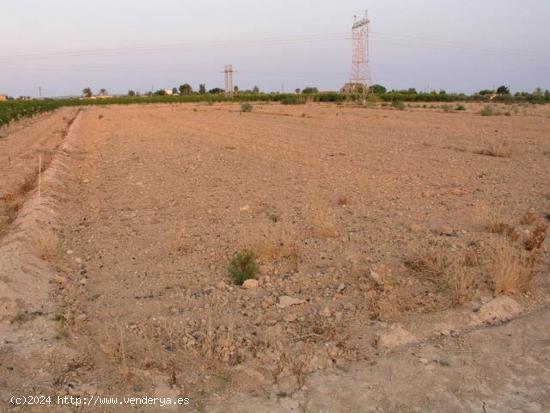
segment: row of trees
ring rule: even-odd
[[[429,92],[418,92],[415,88],[411,88],[404,90],[392,90],[388,91],[386,87],[377,83],[369,88],[369,92],[379,97],[384,100],[389,100],[442,101],[467,100],[482,100],[513,101],[550,102],[550,91],[538,88],[531,93],[523,92],[518,92],[512,95],[508,86],[502,85],[495,90],[491,89],[484,89],[469,96],[465,94],[449,94],[444,90]],[[175,87],[170,90],[161,89],[154,92],[149,92],[142,94],[145,96],[154,96],[177,95],[181,96],[200,95],[221,95],[226,92],[220,88],[214,88],[207,91],[206,84],[200,84],[196,93],[190,83],[185,83],[177,87]],[[233,90],[234,94],[249,95],[257,95],[261,94],[259,87],[255,85],[252,90],[248,90],[240,91],[237,85]],[[302,89],[295,89],[296,94],[310,95],[319,94],[319,88],[309,86]],[[82,95],[86,98],[92,98],[94,94],[91,88],[88,87],[82,90]],[[109,96],[107,90],[102,88],[96,96],[103,97]],[[139,92],[131,90],[126,94],[130,97],[141,96]],[[360,87],[354,87],[354,93],[361,93]],[[341,89],[344,91],[348,85]]]
[[[142,95],[149,96],[154,95],[158,96],[173,95],[187,96],[196,94],[201,95],[209,94],[214,95],[224,94],[225,90],[217,87],[209,90],[208,91],[205,84],[199,84],[199,88],[196,92],[191,85],[187,83],[178,86],[171,89],[171,93],[165,89],[160,89],[154,92],[147,92]],[[238,86],[235,86],[233,92],[236,93],[255,94],[259,94],[260,90],[258,86],[254,86],[252,90],[248,90],[240,91]],[[140,93],[132,90],[128,91],[128,96],[140,96]]]
[[[495,90],[483,90],[476,93],[474,95],[486,96],[497,95],[510,95],[510,89],[506,86],[502,85]],[[389,93],[416,94],[423,93],[438,93],[442,95],[448,94],[445,90],[441,90],[438,92],[419,92],[414,88],[410,88],[405,90],[391,90]],[[375,84],[369,88],[370,93],[381,94],[388,93],[387,88],[379,84]]]
[[[171,89],[172,95],[177,95],[186,96],[196,94],[202,95],[205,94],[209,94],[216,95],[225,93],[225,90],[220,88],[214,88],[207,91],[205,84],[200,84],[196,93],[190,84],[186,83]],[[233,93],[252,94],[260,94],[261,92],[259,87],[255,85],[252,89],[244,90],[240,90],[238,86],[234,86]],[[319,89],[316,87],[309,87],[309,86],[302,89],[295,89],[295,94],[315,94],[319,93]],[[164,96],[170,94],[164,89],[160,89],[154,92],[148,92],[143,95],[147,96],[153,95]],[[140,95],[137,91],[129,90],[128,96],[138,96]]]

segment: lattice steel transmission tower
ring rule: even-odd
[[[226,65],[225,68],[224,72],[225,80],[225,95],[228,96],[233,96],[234,90],[233,75],[234,71],[232,65]]]
[[[361,93],[364,100],[368,93],[370,85],[369,50],[369,30],[370,22],[366,10],[364,17],[360,19],[356,16],[354,16],[354,23],[352,27],[352,40],[353,44],[352,65],[350,79],[350,81],[346,88],[348,93]]]

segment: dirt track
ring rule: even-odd
[[[59,253],[51,262],[58,276],[52,286],[52,301],[57,306],[43,317],[57,320],[46,342],[65,347],[54,361],[47,355],[51,376],[37,386],[61,392],[187,394],[200,406],[238,393],[297,392],[311,372],[362,360],[376,360],[384,349],[379,345],[398,323],[409,333],[395,339],[395,345],[418,341],[444,331],[467,329],[477,322],[471,308],[486,305],[492,297],[490,282],[482,275],[489,248],[499,235],[487,233],[484,227],[488,215],[496,212],[525,236],[535,226],[518,223],[528,210],[543,224],[550,209],[550,121],[547,108],[528,109],[528,114],[484,118],[475,113],[445,113],[421,109],[402,112],[313,105],[291,107],[256,105],[252,113],[240,114],[237,106],[178,105],[87,108],[82,112],[77,139],[67,156],[67,173],[56,213],[61,223],[54,231],[60,240]],[[472,287],[472,302],[455,308],[452,288],[414,273],[405,265],[412,246],[435,245],[451,258],[470,252],[481,258]],[[255,250],[261,266],[260,287],[248,290],[232,285],[226,268],[233,253],[244,248]],[[536,275],[531,292],[513,297],[522,312],[547,303],[549,289],[547,240],[542,247],[543,270]],[[494,157],[476,153],[505,140],[511,149],[510,157]],[[35,381],[19,378],[6,381],[6,387],[37,388]],[[303,304],[281,309],[281,295],[304,300]]]

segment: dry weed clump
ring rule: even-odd
[[[389,271],[381,270],[377,271],[371,271],[371,277],[375,283],[375,287],[368,290],[365,295],[368,310],[372,319],[386,322],[398,320],[402,314],[410,307],[411,297],[406,294],[410,291],[403,290],[397,281]]]
[[[34,242],[36,253],[40,258],[50,263],[54,263],[58,261],[62,254],[61,244],[59,239],[52,230],[47,230],[45,231],[39,231],[35,238]]]
[[[340,206],[345,206],[349,204],[348,198],[344,196],[338,198],[337,203]]]
[[[405,262],[406,267],[413,271],[419,280],[423,280],[430,281],[433,285],[436,293],[441,294],[450,299],[445,305],[445,298],[442,302],[444,306],[459,305],[464,304],[472,299],[478,286],[476,274],[480,271],[477,268],[481,266],[481,261],[477,251],[471,250],[465,251],[463,255],[458,255],[454,254],[443,245],[437,243],[428,247],[424,246],[416,247],[409,247],[409,255]]]
[[[508,224],[502,221],[496,216],[489,217],[489,219],[485,227],[488,232],[505,236],[512,241],[516,241],[519,239],[519,235],[515,229],[515,228]]]
[[[9,192],[5,192],[0,196],[0,200],[6,202],[12,202],[15,198],[13,194]]]
[[[451,272],[451,278],[449,283],[452,289],[453,299],[453,303],[457,305],[465,304],[471,300],[474,294],[474,287],[475,289],[474,278],[470,266],[467,266],[466,259],[460,263],[455,264]]]
[[[524,241],[524,246],[527,251],[531,251],[535,250],[540,249],[546,237],[547,226],[543,224],[538,224],[535,228],[529,237]]]
[[[472,267],[479,266],[480,264],[480,258],[477,252],[472,250],[467,250],[464,256],[463,262],[464,266],[468,267]]]
[[[415,245],[409,245],[408,248],[409,252],[408,257],[405,261],[405,265],[424,279],[433,281],[437,281],[444,273],[449,264],[447,256],[443,252],[442,248],[436,245],[428,247]]]
[[[527,291],[535,274],[538,270],[538,254],[528,253],[516,244],[507,239],[500,239],[491,252],[490,261],[489,272],[493,285],[495,294],[512,294]]]
[[[486,143],[485,148],[474,151],[477,154],[495,157],[507,158],[511,157],[512,153],[513,153],[513,149],[507,141],[503,140],[501,141],[494,141]]]
[[[524,214],[519,223],[522,225],[529,225],[533,224],[536,220],[536,215],[528,211]]]

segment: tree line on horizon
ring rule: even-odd
[[[167,95],[166,91],[141,95],[132,91],[123,96],[110,96],[105,88],[100,89],[99,94],[94,96],[90,87],[84,89],[82,97],[55,99],[51,98],[39,99],[24,98],[20,99],[9,98],[4,101],[0,101],[0,126],[7,124],[14,120],[53,110],[65,106],[74,106],[120,104],[175,103],[185,103],[246,102],[277,102],[287,105],[302,104],[308,102],[331,102],[338,103],[348,101],[376,103],[376,101],[398,103],[403,106],[403,102],[494,102],[510,104],[515,103],[524,103],[539,104],[550,103],[550,91],[539,88],[532,92],[519,92],[512,94],[507,86],[501,86],[494,90],[490,89],[482,90],[471,95],[459,93],[448,93],[443,90],[431,92],[419,92],[413,88],[405,90],[387,90],[383,85],[374,85],[370,87],[368,94],[364,94],[359,91],[352,93],[319,91],[318,88],[309,86],[301,90],[297,88],[294,93],[262,92],[257,86],[250,90],[240,91],[236,88],[233,94],[226,96],[221,88],[215,88],[207,91],[205,84],[201,84],[197,92],[188,84],[183,84],[177,90],[177,94]]]

